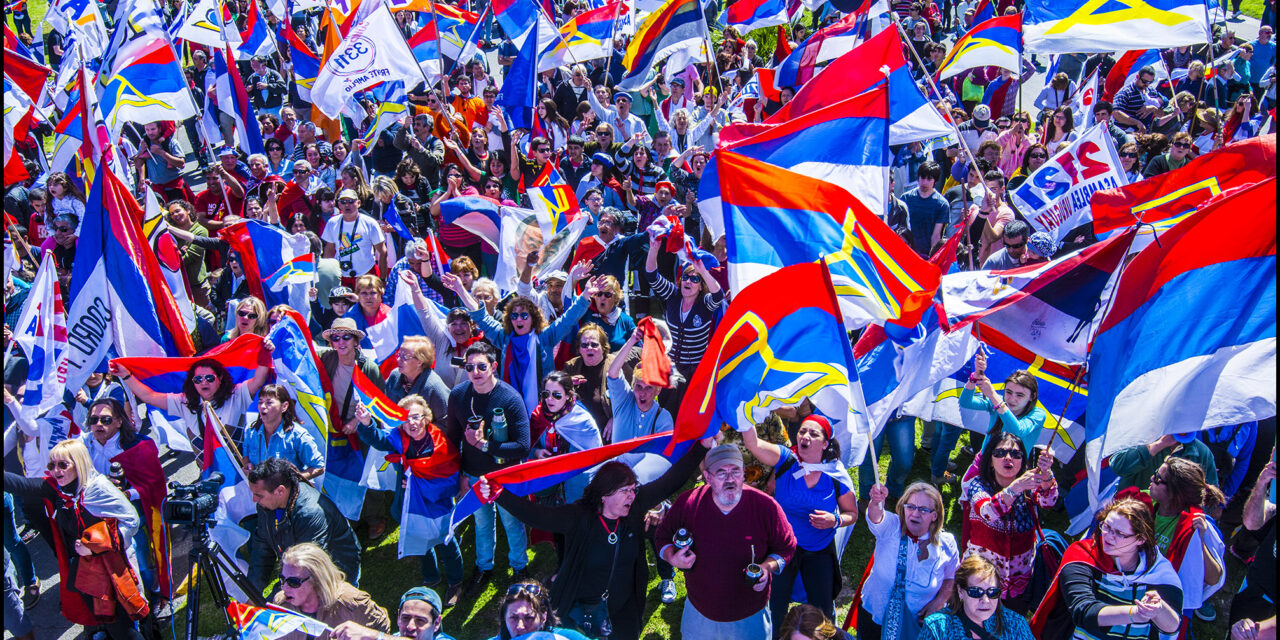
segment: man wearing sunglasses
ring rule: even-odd
[[[1154,117],[1163,111],[1164,100],[1154,88],[1156,76],[1155,68],[1145,65],[1139,71],[1134,81],[1123,88],[1113,98],[1114,110],[1113,117],[1120,126],[1135,133],[1144,133],[1152,124]]]
[[[76,232],[79,222],[78,216],[72,213],[62,213],[55,217],[51,226],[52,236],[46,239],[39,248],[41,254],[47,251],[53,252],[55,266],[59,274],[69,274],[73,264],[76,251],[77,236]],[[63,286],[67,286],[64,281]]]
[[[464,368],[466,379],[455,386],[450,393],[444,435],[460,450],[462,470],[473,484],[481,475],[519,463],[527,456],[531,445],[528,412],[520,392],[499,378],[497,368],[497,351],[488,342],[477,342],[466,348]],[[476,571],[466,587],[466,593],[475,594],[491,580],[496,546],[495,505],[485,505],[475,512],[476,536]],[[506,535],[509,566],[516,582],[527,577],[527,539],[523,523],[501,507],[496,507],[497,517],[501,518]]]
[[[389,274],[385,237],[377,221],[360,211],[361,201],[359,196],[353,189],[342,189],[337,196],[337,204],[340,215],[330,218],[320,238],[324,241],[324,258],[335,258],[339,261],[343,286],[352,287],[357,277],[370,273]]]
[[[1005,225],[1004,234],[1004,246],[990,255],[982,266],[982,270],[1002,270],[1011,269],[1022,266],[1026,253],[1027,241],[1031,233],[1029,225],[1021,220],[1013,220]]]

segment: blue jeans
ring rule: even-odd
[[[527,536],[524,524],[508,511],[493,504],[481,506],[474,514],[476,537],[476,567],[483,571],[493,570],[496,544],[496,534],[495,509],[502,522],[508,545],[508,560],[510,569],[514,571],[526,568],[528,563],[527,546]],[[469,476],[471,483],[477,482],[478,478]]]
[[[681,636],[688,638],[697,638],[701,640],[754,640],[772,638],[772,624],[770,607],[766,606],[760,611],[740,620],[729,622],[718,622],[710,620],[696,610],[692,603],[686,599],[681,618]]]
[[[4,547],[11,557],[14,564],[20,584],[23,588],[36,583],[35,570],[27,547],[21,540],[16,530],[14,498],[10,493],[4,493],[4,520],[3,543]]]
[[[947,470],[948,462],[961,434],[962,428],[954,425],[938,422],[936,425],[932,450],[931,471],[932,476],[942,476]]]
[[[869,489],[875,483],[876,467],[883,444],[887,439],[891,458],[885,483],[890,495],[899,496],[904,492],[906,479],[910,471],[915,453],[915,430],[916,418],[903,416],[890,420],[874,442],[875,459],[868,457],[859,469],[859,494],[861,499],[866,500],[869,496]]]
[[[453,538],[450,542],[438,544],[421,557],[421,572],[424,584],[431,584],[440,581],[440,566],[443,566],[445,580],[451,586],[459,584],[463,581],[464,570],[461,552],[457,540]]]

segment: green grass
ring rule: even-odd
[[[1260,20],[1264,9],[1265,0],[1243,0],[1241,7],[1243,14]]]
[[[363,550],[361,587],[394,615],[394,609],[404,591],[419,584],[419,558],[396,559],[396,549],[399,532],[397,528],[379,543]],[[444,617],[444,631],[461,640],[481,640],[492,637],[498,631],[497,606],[510,579],[506,564],[505,538],[500,533],[496,552],[495,579],[479,596],[460,598],[458,606],[447,611]],[[679,623],[685,595],[681,572],[675,572],[679,598],[673,605],[661,605],[657,589],[659,580],[650,556],[651,571],[645,612],[643,640],[676,639],[681,637]],[[874,549],[874,541],[864,523],[858,522],[842,558],[843,590],[837,600],[837,623],[842,623],[847,615],[853,592]],[[1213,623],[1193,622],[1193,629],[1197,638],[1225,638],[1229,632],[1226,620],[1232,596],[1238,589],[1246,568],[1233,557],[1228,556],[1228,582],[1213,600],[1219,613],[1218,620]],[[555,552],[548,542],[530,548],[529,572],[532,576],[546,580],[555,569]],[[961,514],[956,504],[959,494],[958,486],[946,486],[941,489],[946,505],[946,529],[959,537]],[[917,430],[916,457],[907,481],[929,480],[929,451],[922,451]],[[221,630],[221,615],[213,609],[207,596],[203,599],[201,633],[211,635]],[[475,546],[469,522],[461,535],[464,564],[468,579],[474,569]],[[1042,514],[1043,527],[1060,531],[1065,530],[1067,519],[1065,513],[1045,510]],[[881,478],[886,473],[889,459],[887,453],[879,460]],[[968,445],[970,432],[964,432],[956,448]],[[971,461],[963,454],[958,462],[963,470]],[[185,611],[179,611],[175,621],[185,620]]]

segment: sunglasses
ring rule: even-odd
[[[208,383],[212,383],[217,382],[218,379],[216,375],[212,374],[206,374],[204,375],[196,375],[192,376],[192,381],[197,384]]]
[[[490,366],[488,363],[469,363],[464,366],[466,372],[470,373],[475,371],[486,372],[489,370]]]
[[[61,460],[59,461],[50,461],[47,465],[47,470],[52,472],[55,468],[61,470],[67,470],[73,468],[73,463],[66,460]]]
[[[526,312],[513,312],[510,317],[514,320],[526,320],[531,317],[530,313]]]
[[[350,204],[354,204],[358,202],[357,200],[349,198],[345,198],[337,200],[338,203],[343,205]]]
[[[1137,158],[1139,154],[1130,152],[1122,152],[1118,155],[1123,158]]]
[[[1019,449],[1002,448],[993,450],[992,453],[993,458],[1000,459],[1008,457],[1017,460],[1023,458],[1023,451]]]
[[[935,509],[931,507],[920,506],[909,503],[904,503],[903,506],[905,511],[910,512],[918,512],[924,515],[928,515],[934,513]]]
[[[542,591],[542,587],[538,584],[518,583],[508,587],[506,594],[508,597],[516,595],[522,592],[537,597],[541,595]]]
[[[1180,148],[1190,148],[1192,144],[1184,142],[1173,142],[1172,146]]]
[[[301,168],[296,168],[294,171],[295,174],[301,174],[310,173],[311,169]]]
[[[87,418],[86,422],[88,426],[93,426],[99,424],[106,426],[112,425],[115,421],[115,416],[105,415],[103,416],[91,416]]]
[[[244,318],[252,320],[256,320],[258,318],[258,314],[255,312],[241,311],[237,311],[237,315],[242,318]]]
[[[702,278],[695,274],[684,274],[681,279],[683,282],[702,283]]]
[[[536,150],[536,151],[540,153],[550,153],[552,149],[548,148],[540,148]]]
[[[295,589],[299,588],[310,579],[310,576],[304,577],[298,577],[292,576],[286,577],[282,576],[281,581],[287,587]]]
[[[564,393],[559,391],[548,391],[544,390],[540,392],[543,399],[549,398],[553,398],[559,400],[564,399]]]
[[[601,292],[595,293],[595,297],[598,297],[608,299],[613,298],[614,296],[613,292],[609,291],[605,291]]]
[[[1023,242],[1014,244],[1006,242],[1005,247],[1009,250],[1017,250],[1024,249],[1028,243],[1024,240]]]
[[[985,589],[977,587],[965,587],[964,591],[970,598],[979,599],[984,596],[990,599],[994,600],[999,597],[1001,590],[999,587],[993,587]]]
[[[354,334],[344,333],[339,334],[335,335],[331,338],[331,341],[349,341],[354,340],[356,336]]]
[[[71,233],[73,230],[69,227],[59,226],[55,226],[53,231],[60,233]]]
[[[600,349],[602,345],[598,342],[584,342],[580,344],[580,349]]]

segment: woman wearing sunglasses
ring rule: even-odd
[[[236,304],[234,321],[234,325],[224,336],[224,342],[228,342],[240,336],[251,334],[265,337],[267,332],[269,319],[264,302],[255,296],[250,295],[243,298]]]
[[[369,594],[348,583],[344,574],[321,546],[310,541],[291,546],[282,553],[280,588],[273,598],[275,605],[309,616],[331,627],[347,622],[352,622],[382,632],[390,631],[390,619],[385,608],[377,604]],[[299,631],[280,636],[281,640],[304,640],[310,636]]]
[[[980,557],[996,568],[1003,589],[999,596],[1011,610],[1025,615],[1031,604],[1029,591],[1036,555],[1038,508],[1052,508],[1058,498],[1058,486],[1051,471],[1052,455],[1042,450],[1036,465],[1028,464],[1022,440],[1011,432],[1002,432],[990,439],[979,460],[979,475],[965,483],[960,502],[964,513],[961,538],[966,557]]]
[[[597,423],[585,406],[579,402],[570,376],[566,372],[556,370],[547,375],[543,381],[541,400],[530,414],[530,434],[532,445],[529,458],[540,459],[596,448],[603,445]],[[541,503],[562,504],[576,501],[581,497],[589,479],[588,474],[581,474],[556,487],[551,494],[540,495]]]
[[[918,636],[921,621],[929,615],[942,609],[952,592],[955,571],[959,563],[959,550],[953,535],[942,530],[946,515],[942,496],[932,484],[917,482],[907,487],[897,503],[895,512],[885,512],[888,488],[879,484],[871,488],[866,520],[875,540],[874,560],[851,606],[857,608],[857,627],[859,640],[879,640],[883,637],[905,640],[913,640]]]
[[[592,477],[581,498],[573,503],[557,506],[542,505],[507,492],[500,492],[496,499],[500,506],[531,526],[564,535],[564,546],[560,566],[548,595],[542,590],[547,616],[554,620],[556,615],[594,637],[602,637],[599,631],[605,619],[611,627],[613,640],[631,640],[638,638],[643,629],[642,619],[649,575],[645,549],[648,539],[646,523],[648,512],[682,487],[696,471],[712,441],[708,439],[696,444],[661,476],[647,484],[639,484],[634,471],[626,464],[616,461],[606,462]],[[507,638],[537,629],[511,627],[504,601],[503,618],[508,621]],[[486,478],[477,480],[477,489],[482,497],[489,499],[491,488]]]
[[[109,362],[109,373],[115,376],[127,387],[137,400],[181,419],[194,444],[202,442],[203,432],[202,408],[206,402],[224,425],[235,443],[242,442],[243,428],[241,424],[245,413],[253,404],[253,398],[264,384],[271,369],[271,352],[274,348],[270,341],[264,341],[260,351],[256,368],[251,378],[239,383],[234,382],[230,373],[222,363],[212,358],[199,358],[189,367],[180,394],[158,392],[137,378],[123,365],[116,361]]]
[[[1057,575],[1031,620],[1032,631],[1039,640],[1089,639],[1094,640],[1154,640],[1177,634],[1180,628],[1183,597],[1177,570],[1159,553],[1152,510],[1146,502],[1133,498],[1119,498],[1101,509],[1095,518],[1095,527],[1091,536],[1070,545],[1064,553]]]
[[[690,380],[710,342],[724,297],[718,282],[710,276],[704,263],[699,258],[680,268],[680,282],[674,284],[658,272],[658,254],[666,241],[666,237],[651,237],[645,265],[645,273],[654,295],[662,299],[665,307],[664,319],[671,331],[672,337],[669,353],[674,366],[686,380]]]
[[[1193,137],[1188,133],[1184,131],[1172,135],[1170,146],[1166,152],[1155,156],[1147,163],[1143,173],[1146,178],[1153,177],[1180,168],[1191,160]]]
[[[100,474],[111,478],[112,464],[119,463],[123,476],[122,480],[112,479],[131,501],[138,504],[143,520],[134,540],[137,550],[149,552],[140,568],[142,581],[153,596],[153,601],[170,592],[170,578],[167,557],[156,558],[155,549],[166,549],[164,525],[160,518],[160,508],[167,494],[166,475],[158,461],[158,447],[149,437],[137,434],[134,424],[124,404],[113,398],[101,398],[90,404],[84,424],[85,430],[79,438],[89,452],[94,469]]]
[[[84,626],[88,638],[100,631],[113,640],[142,640],[135,622],[150,615],[149,605],[141,593],[136,559],[131,541],[140,523],[138,513],[127,497],[106,476],[96,472],[89,452],[80,440],[71,439],[60,442],[51,449],[45,478],[27,478],[8,472],[4,476],[4,491],[32,501],[48,501],[53,509],[50,519],[54,533],[52,543],[58,556],[60,613],[70,622]]]
[[[557,344],[571,336],[587,309],[588,301],[602,286],[599,278],[588,281],[585,294],[568,305],[563,314],[552,322],[547,323],[538,305],[528,298],[516,297],[505,307],[501,323],[488,313],[456,275],[442,274],[442,282],[458,296],[486,337],[500,353],[501,379],[519,391],[527,408],[539,405],[540,394],[539,383],[545,373],[555,371],[554,349]]]
[[[1001,604],[1002,581],[996,566],[980,556],[971,556],[961,562],[955,573],[955,591],[949,600],[947,608],[925,618],[919,640],[1032,640],[1032,635],[1027,620]]]
[[[591,306],[580,322],[582,326],[592,323],[599,325],[607,334],[611,351],[617,353],[636,329],[636,321],[621,308],[622,288],[617,278],[611,275],[604,275],[590,281],[598,284],[594,292],[586,294]]]
[[[1145,179],[1142,165],[1140,161],[1140,152],[1137,143],[1133,142],[1128,142],[1121,146],[1118,152],[1121,162],[1121,168],[1125,174],[1128,182],[1131,184]]]

